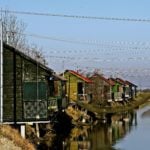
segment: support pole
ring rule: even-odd
[[[2,33],[3,29],[2,24],[2,18],[0,21],[0,123],[4,122],[3,121],[3,31]]]
[[[36,132],[38,139],[40,137],[39,126],[39,124],[38,123],[34,124],[36,125]]]
[[[26,130],[25,129],[25,125],[24,124],[20,126],[21,135],[25,140],[25,136]]]
[[[68,104],[70,101],[70,74],[69,76],[69,81],[68,85],[69,83],[68,88]]]
[[[14,97],[13,95],[14,101],[13,100],[14,105],[13,103],[14,111],[13,113],[14,117],[14,123],[16,126],[17,118],[16,108],[17,110],[16,105],[17,105],[16,98],[16,91],[17,87],[16,82],[16,54],[14,51],[13,58],[13,81],[14,79],[13,84],[14,88],[13,89]]]
[[[37,64],[36,75],[36,79],[37,85],[36,84],[37,88],[36,95],[37,93],[36,97],[37,95],[37,103],[39,99],[39,92],[38,85],[39,87],[38,82],[38,62],[37,60]]]

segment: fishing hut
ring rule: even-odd
[[[4,124],[19,124],[23,125],[28,122],[33,123],[44,123],[49,122],[48,105],[51,101],[50,94],[51,89],[49,88],[51,87],[50,82],[50,78],[53,77],[53,70],[38,62],[38,60],[35,60],[28,56],[22,52],[4,43],[2,43],[1,50],[0,78],[0,122]]]

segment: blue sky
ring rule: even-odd
[[[95,20],[81,19],[69,18],[51,17],[37,16],[17,15],[19,19],[20,19],[27,24],[26,33],[31,33],[64,39],[68,40],[83,41],[89,41],[89,43],[94,43],[96,40],[97,45],[87,44],[83,44],[71,43],[27,37],[27,38],[30,43],[34,43],[43,48],[43,51],[47,58],[46,58],[49,63],[49,67],[50,67],[57,71],[61,71],[68,68],[71,69],[86,68],[91,69],[97,68],[101,69],[104,73],[109,74],[108,71],[112,74],[118,74],[122,75],[126,71],[133,69],[135,70],[140,68],[144,70],[146,68],[149,72],[149,59],[150,49],[143,49],[146,47],[150,47],[150,23],[142,22],[111,21],[105,20]],[[20,11],[38,12],[45,13],[60,14],[73,15],[86,16],[109,17],[125,18],[150,19],[150,0],[144,0],[140,1],[134,0],[73,0],[23,0],[0,0],[0,8],[5,9]],[[71,59],[55,58],[50,56],[56,56],[73,57],[76,59]],[[129,47],[140,47],[137,50]],[[139,56],[143,58],[138,60]],[[87,59],[85,58],[91,58],[91,60]],[[121,70],[117,71],[119,67]],[[111,67],[112,71],[109,71]],[[124,44],[119,44],[122,42]],[[93,58],[98,58],[96,60]],[[81,59],[84,57],[85,59]]]

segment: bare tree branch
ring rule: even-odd
[[[3,23],[3,36],[4,42],[5,42],[10,45],[14,47],[19,50],[35,59],[40,62],[45,64],[45,65],[47,64],[43,54],[42,52],[42,48],[40,48],[35,44],[31,44],[33,45],[28,44],[26,37],[24,33],[27,25],[22,21],[18,20],[18,19],[15,15],[11,14],[6,10],[2,17]]]

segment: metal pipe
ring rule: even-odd
[[[38,82],[38,60],[37,62],[37,67],[36,72],[36,76],[37,88],[36,95],[37,93],[36,97],[37,95],[37,102],[39,99],[39,92],[38,85],[39,87]]]
[[[70,76],[69,74],[69,79],[68,92],[68,102],[70,102]]]
[[[14,115],[13,113],[14,117],[14,123],[16,126],[17,117],[16,108],[17,110],[16,106],[17,102],[16,101],[16,87],[17,89],[16,84],[16,70],[17,72],[16,67],[16,52],[14,52],[13,57],[13,78],[14,82],[13,80],[14,88],[13,86],[14,100]]]
[[[38,60],[37,60],[37,64],[36,64],[37,66],[36,66],[37,68],[36,68],[36,86],[37,86],[37,91],[36,92],[37,95],[36,95],[37,96],[37,101],[36,102],[37,103],[37,107],[36,106],[37,110],[36,111],[37,111],[37,114],[36,114],[36,119],[39,119],[40,118],[38,110],[40,109],[38,108],[40,103],[40,100],[39,100],[39,83],[38,83],[38,71],[40,70],[38,68],[39,66],[38,66]],[[38,59],[38,58],[37,58]]]
[[[3,34],[2,30],[3,32],[2,20],[1,18],[0,25],[0,35],[1,33],[0,40],[0,46],[1,44],[0,51],[0,121],[2,124],[3,120]]]

